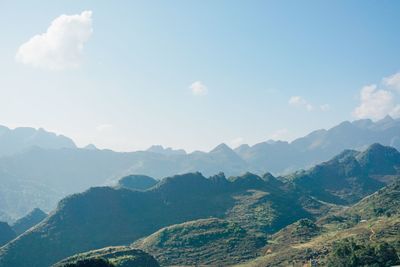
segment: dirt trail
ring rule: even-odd
[[[370,228],[371,234],[369,237],[369,239],[372,243],[373,239],[372,241],[373,235],[374,237],[376,233],[374,229],[372,227]]]

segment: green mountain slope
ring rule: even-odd
[[[400,207],[399,209],[400,181],[396,181],[362,200],[349,208],[322,218],[315,223],[310,221],[306,223],[302,220],[286,227],[270,237],[267,245],[263,250],[264,255],[241,265],[249,267],[264,266],[286,266],[290,265],[301,266],[312,261],[323,266],[360,266],[362,261],[367,266],[387,266],[380,262],[384,256],[375,254],[381,249],[387,247],[387,252],[394,248],[400,256]],[[339,245],[344,248],[348,244],[357,247],[358,263],[350,264],[351,259],[345,259],[347,265],[339,265],[340,261],[336,258],[336,265],[331,262],[338,250]],[[392,255],[388,261],[400,264],[400,260]],[[372,254],[374,259],[370,265],[366,264]],[[346,255],[351,255],[349,250]],[[348,257],[342,254],[342,258]]]
[[[108,247],[101,249],[87,252],[75,255],[61,261],[53,265],[52,267],[72,267],[74,266],[79,267],[80,265],[85,266],[103,266],[101,265],[112,267],[159,267],[158,262],[150,255],[140,250],[127,247]],[[85,265],[82,263],[89,262],[92,260],[104,260],[97,263],[99,265],[94,265],[94,263]]]
[[[250,259],[256,257],[260,248],[264,246],[265,242],[263,236],[258,236],[253,232],[245,229],[238,224],[219,219],[212,218],[210,219],[203,219],[166,227],[147,237],[134,243],[133,246],[143,250],[153,255],[163,266],[178,265],[178,266],[187,265],[193,266],[198,265],[228,265]]]
[[[152,233],[163,227],[192,220],[211,217],[238,217],[231,214],[243,214],[238,211],[243,200],[250,198],[254,194],[258,194],[254,199],[254,205],[260,205],[259,213],[268,218],[262,224],[264,231],[274,231],[300,218],[311,215],[302,208],[290,194],[283,198],[285,192],[277,187],[270,191],[268,183],[259,178],[260,183],[250,183],[246,182],[251,176],[229,181],[220,175],[206,180],[200,173],[194,173],[166,178],[150,190],[144,192],[104,187],[91,189],[84,193],[73,195],[60,202],[57,210],[31,231],[20,236],[6,247],[0,250],[0,266],[47,266],[63,258],[80,252],[112,245],[120,245],[127,244]],[[285,208],[285,212],[278,216],[280,207]]]
[[[155,179],[151,177],[144,175],[130,175],[124,177],[119,180],[117,186],[133,190],[145,190],[150,188],[158,183],[159,182]]]
[[[0,222],[0,247],[2,246],[11,240],[16,237],[16,235],[14,231],[12,229],[8,224],[4,222]]]
[[[351,204],[358,201],[367,195],[371,194],[391,181],[400,174],[400,153],[396,150],[390,147],[386,147],[379,144],[373,144],[368,149],[363,152],[359,152],[348,150],[343,152],[331,160],[316,166],[307,171],[303,171],[287,176],[286,179],[291,180],[295,187],[302,190],[304,194],[315,197],[323,201],[339,204]]]

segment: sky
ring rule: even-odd
[[[387,115],[400,117],[400,1],[394,1],[211,1],[76,1],[36,1],[0,0],[0,124],[13,128],[23,126],[41,128],[71,137],[80,147],[92,143],[99,147],[123,151],[141,150],[155,144],[188,150],[210,150],[223,141],[234,148],[243,143],[253,144],[271,139],[292,140],[317,129],[331,127],[345,120],[368,118],[377,120]]]

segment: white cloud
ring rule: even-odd
[[[353,110],[353,115],[357,118],[363,118],[380,119],[388,115],[396,117],[400,116],[400,105],[396,103],[396,99],[395,95],[391,91],[384,89],[378,89],[377,84],[373,84],[363,87],[360,92],[360,105]]]
[[[199,96],[200,95],[206,95],[208,92],[208,88],[200,81],[196,81],[192,83],[189,88],[191,89],[193,95]]]
[[[21,63],[47,69],[58,70],[69,68],[75,68],[79,66],[82,60],[83,50],[85,44],[89,39],[93,31],[92,26],[92,11],[84,11],[80,14],[72,15],[62,15],[53,20],[45,33],[39,34],[34,36],[28,41],[20,46],[16,55],[16,60]]]
[[[324,112],[330,110],[330,105],[328,104],[324,104],[319,106],[315,106],[309,102],[304,98],[300,96],[291,96],[288,102],[289,104],[290,105],[298,108],[302,108],[308,111],[310,111],[319,110]]]
[[[383,78],[383,84],[390,88],[396,89],[399,93],[400,91],[400,72],[399,72],[387,77]]]
[[[312,111],[314,108],[311,104],[302,97],[300,96],[292,96],[289,100],[289,105],[301,108],[305,108],[308,111]]]

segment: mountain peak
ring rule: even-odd
[[[12,228],[16,233],[18,235],[22,234],[22,233],[41,222],[43,220],[47,217],[47,214],[39,208],[35,208],[29,213],[25,216],[16,221],[12,226]]]
[[[358,154],[356,158],[362,168],[367,172],[372,175],[376,174],[387,175],[396,175],[400,174],[400,154],[395,148],[375,143],[367,148],[366,150]]]
[[[226,179],[225,173],[221,172],[216,175],[209,177],[209,180],[213,182],[214,184],[225,185],[230,182]]]
[[[91,150],[98,150],[98,148],[93,144],[89,144],[85,146],[84,149]]]
[[[240,176],[234,177],[230,177],[229,179],[233,184],[236,188],[242,188],[254,189],[262,187],[265,185],[265,181],[260,177],[259,176],[249,172],[246,173]]]
[[[234,152],[229,146],[224,143],[222,143],[220,144],[210,151],[210,153],[223,152]]]
[[[149,147],[146,151],[153,152],[159,152],[164,150],[164,147],[161,145],[153,145]]]
[[[395,148],[389,146],[385,146],[379,143],[375,143],[371,145],[368,148],[360,154],[359,158],[367,157],[387,157],[391,155],[396,155],[400,154]]]
[[[386,115],[383,119],[379,120],[379,122],[391,122],[395,120],[389,115]]]
[[[131,175],[121,178],[118,182],[118,186],[126,188],[133,190],[146,190],[157,184],[157,180],[151,177],[144,175]]]
[[[163,192],[169,194],[174,197],[181,198],[185,194],[191,194],[194,192],[205,190],[207,188],[211,185],[210,180],[206,179],[199,171],[194,173],[188,173],[165,178],[161,180],[158,184],[151,189],[151,191],[156,192]]]

